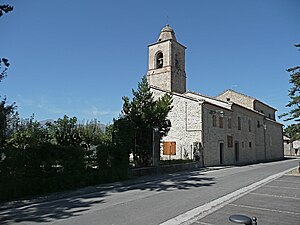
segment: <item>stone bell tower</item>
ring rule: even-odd
[[[148,66],[147,79],[150,86],[154,86],[168,91],[180,93],[186,93],[186,84],[185,61],[185,51],[186,47],[177,42],[174,30],[167,24],[161,31],[157,42],[148,46]]]

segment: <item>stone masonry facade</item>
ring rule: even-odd
[[[276,109],[254,98],[232,90],[228,90],[215,97],[210,97],[194,92],[186,91],[185,56],[185,47],[177,42],[173,29],[168,25],[162,29],[157,42],[149,46],[149,58],[147,79],[155,98],[161,97],[167,93],[173,94],[173,108],[168,116],[171,122],[171,128],[167,136],[162,139],[161,150],[161,159],[183,159],[185,158],[194,159],[195,155],[200,156],[200,163],[204,166],[241,164],[277,160],[283,158],[283,139],[282,124],[276,122],[275,117]],[[164,144],[169,142],[176,143],[176,150],[175,154],[165,154]]]

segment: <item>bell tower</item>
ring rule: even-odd
[[[154,86],[168,91],[180,93],[186,93],[186,84],[185,61],[185,51],[186,47],[177,42],[174,30],[167,24],[161,31],[157,42],[148,46],[148,67],[147,78],[149,86]]]

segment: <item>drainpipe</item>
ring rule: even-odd
[[[264,154],[265,162],[267,160],[266,145],[266,129],[267,127],[265,121],[265,117],[263,120],[263,128],[264,142]]]

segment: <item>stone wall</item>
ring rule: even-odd
[[[216,99],[218,99],[224,101],[236,103],[236,104],[241,105],[247,108],[252,109],[254,108],[254,102],[253,104],[254,98],[235,92],[231,90],[228,90],[217,96],[216,95]]]
[[[259,101],[255,100],[254,103],[254,110],[259,111],[257,112],[263,113],[266,117],[270,119],[275,120],[275,114],[276,110],[270,107]]]
[[[179,94],[173,93],[173,108],[168,117],[171,121],[171,128],[167,136],[162,139],[162,142],[166,141],[171,142],[176,142],[176,155],[168,156],[170,155],[163,155],[161,152],[162,159],[184,159],[186,155],[189,159],[193,159],[193,144],[196,142],[201,142],[202,133],[202,129],[201,112],[202,111],[201,106],[198,101],[183,96]],[[163,96],[166,93],[152,87],[151,91],[152,90],[156,98]]]
[[[193,150],[195,142],[201,143],[203,150],[203,156],[204,166],[241,164],[281,159],[283,158],[283,146],[282,125],[274,121],[264,117],[264,115],[237,104],[231,104],[231,109],[223,107],[204,101],[180,94],[173,93],[173,108],[168,117],[171,122],[171,128],[167,136],[162,139],[163,142],[176,142],[176,155],[169,156],[163,155],[161,147],[161,159],[183,159],[186,155],[189,159],[193,159]],[[163,96],[165,92],[156,88],[151,88],[156,98]],[[229,145],[229,137],[232,137],[232,145]],[[213,117],[215,117],[215,124],[213,124]]]
[[[248,109],[235,104],[232,106],[232,110],[228,110],[208,103],[203,103],[203,130],[204,166],[220,165],[221,163],[226,165],[231,164],[242,164],[260,161],[282,159],[283,157],[282,125],[271,120],[265,119],[262,115]],[[232,136],[232,147],[228,143],[228,136]],[[216,127],[213,126],[213,115],[216,115]],[[220,117],[223,117],[223,128],[220,127]],[[228,127],[228,121],[231,120],[231,128]],[[240,130],[238,124],[240,119]],[[223,144],[223,151],[220,150]],[[258,126],[258,121],[260,121]]]

